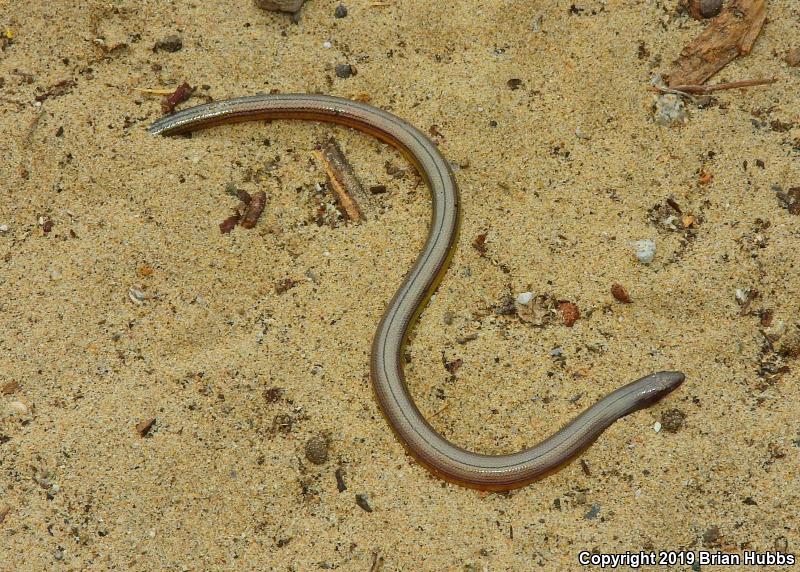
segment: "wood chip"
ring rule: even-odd
[[[632,303],[630,296],[626,289],[622,285],[618,283],[614,283],[611,288],[611,293],[614,298],[618,301],[624,303]]]
[[[251,229],[255,227],[264,209],[266,202],[266,195],[265,191],[259,191],[252,196],[245,213],[241,221],[241,226],[247,229]]]
[[[345,157],[335,139],[330,139],[322,148],[314,153],[325,169],[330,187],[335,195],[337,203],[341,208],[348,219],[354,222],[359,222],[366,219],[356,197],[365,199],[366,195],[350,164]]]
[[[230,216],[224,220],[219,224],[220,231],[222,234],[226,234],[230,233],[239,221],[241,216],[237,213]]]
[[[5,395],[9,395],[15,393],[19,387],[19,383],[15,380],[5,383],[0,390],[0,394]]]
[[[136,430],[140,437],[146,437],[149,433],[153,426],[157,418],[151,418],[139,422],[136,426]]]
[[[683,49],[679,57],[674,63],[674,68],[669,74],[668,84],[671,88],[680,85],[702,84],[735,58],[749,53],[766,19],[766,0],[731,0],[720,14],[712,20],[706,29]]]

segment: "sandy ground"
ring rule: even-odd
[[[0,570],[577,570],[579,551],[699,550],[800,552],[799,219],[777,195],[800,185],[800,70],[784,63],[786,50],[799,45],[800,9],[792,0],[770,1],[768,22],[752,53],[728,66],[713,81],[776,77],[775,85],[721,93],[704,108],[689,103],[683,127],[658,126],[647,85],[704,26],[677,11],[676,1],[437,2],[347,0],[348,16],[335,19],[336,1],[310,0],[298,20],[260,10],[247,0],[208,2],[3,1],[0,5],[0,151],[2,158],[0,229]],[[423,243],[429,210],[428,194],[399,153],[360,134],[323,125],[280,122],[219,127],[188,138],[155,139],[143,129],[161,114],[159,99],[133,88],[173,88],[184,80],[199,88],[188,104],[273,90],[328,93],[366,99],[432,133],[457,170],[465,210],[460,248],[409,349],[408,379],[415,399],[439,431],[462,446],[488,452],[510,451],[532,444],[618,385],[659,369],[681,369],[688,381],[665,401],[617,422],[577,460],[545,479],[510,494],[485,494],[437,481],[407,456],[380,414],[368,383],[369,342],[384,306]],[[367,208],[364,224],[317,225],[318,209],[333,202],[312,149],[334,134],[365,186],[387,186]],[[540,326],[502,311],[509,297],[525,292],[576,304],[582,316],[570,329],[555,315]],[[225,191],[230,187],[267,192],[268,206],[256,229],[222,234],[217,226],[238,202]],[[655,239],[658,253],[650,266],[636,261],[630,242]],[[183,42],[179,51],[154,50],[155,43],[175,33]],[[626,286],[634,303],[621,305],[609,293],[613,282]],[[356,76],[336,78],[334,65],[354,65]],[[309,439],[328,442],[314,458],[305,451]],[[484,254],[470,245],[485,232]],[[135,426],[156,419],[143,438]]]

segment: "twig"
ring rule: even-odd
[[[243,228],[250,229],[255,227],[264,209],[266,202],[266,195],[265,191],[260,191],[252,195],[251,199],[247,206],[247,209],[243,216],[240,224]]]
[[[365,197],[365,193],[350,164],[345,157],[335,139],[330,139],[323,148],[314,152],[315,155],[322,164],[326,172],[331,187],[336,197],[337,202],[343,210],[348,219],[357,222],[367,219],[366,218],[356,199],[356,195]]]
[[[749,53],[766,20],[766,0],[731,0],[717,18],[713,19],[706,29],[684,48],[669,75],[668,85],[671,87],[701,84],[738,57]]]
[[[186,82],[184,82],[176,88],[171,94],[163,98],[161,102],[162,111],[165,115],[174,112],[176,105],[177,105],[189,99],[195,89]]]
[[[770,79],[756,79],[722,83],[710,85],[700,85],[696,84],[682,85],[675,85],[668,88],[659,86],[653,86],[649,89],[662,93],[674,93],[679,95],[698,94],[707,94],[718,91],[743,88],[771,84],[777,80],[772,78]]]
[[[655,85],[649,87],[650,91],[665,94],[672,94],[686,98],[693,103],[697,103],[697,99],[694,95],[705,95],[722,90],[742,88],[773,83],[776,79],[768,80],[746,80],[739,82],[731,82],[716,84],[708,86],[698,85],[678,85],[673,88]]]
[[[167,96],[173,94],[175,90],[174,89],[154,88],[143,88],[133,87],[132,89],[141,93],[156,95]]]

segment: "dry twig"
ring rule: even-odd
[[[737,57],[749,53],[766,19],[766,0],[732,0],[719,15],[713,19],[706,29],[685,47],[674,64],[674,69],[669,75],[668,85],[673,89],[679,85],[700,85]]]

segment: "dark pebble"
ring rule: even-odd
[[[369,190],[371,194],[375,195],[379,194],[383,194],[387,192],[387,187],[384,185],[376,185],[370,187]]]
[[[337,64],[335,67],[335,73],[337,77],[344,79],[348,78],[353,75],[354,75],[354,71],[353,67],[349,64]]]
[[[600,512],[600,507],[597,505],[592,504],[591,508],[586,514],[584,518],[587,519],[591,520],[597,518]]]
[[[344,5],[340,4],[335,8],[335,10],[334,14],[335,18],[344,18],[348,15],[348,11],[346,7]]]
[[[180,36],[176,35],[170,35],[157,41],[154,47],[155,51],[164,51],[173,53],[182,50],[182,40]]]
[[[313,436],[305,443],[305,454],[307,459],[312,463],[318,465],[322,465],[326,463],[328,459],[328,451],[329,445],[327,439],[321,436]]]
[[[710,547],[714,546],[719,545],[721,536],[719,528],[720,527],[714,526],[706,530],[703,535],[703,543],[706,547]]]
[[[368,496],[364,494],[355,494],[356,504],[366,512],[373,512],[373,509],[369,502]]]
[[[337,483],[337,488],[340,493],[348,489],[344,480],[344,470],[340,467],[335,470],[335,476]]]
[[[522,85],[522,80],[518,78],[512,78],[507,81],[507,85],[511,90],[515,90],[519,89]]]
[[[661,425],[664,430],[671,433],[675,433],[683,427],[686,417],[685,413],[678,409],[670,409],[662,412],[661,417]]]

